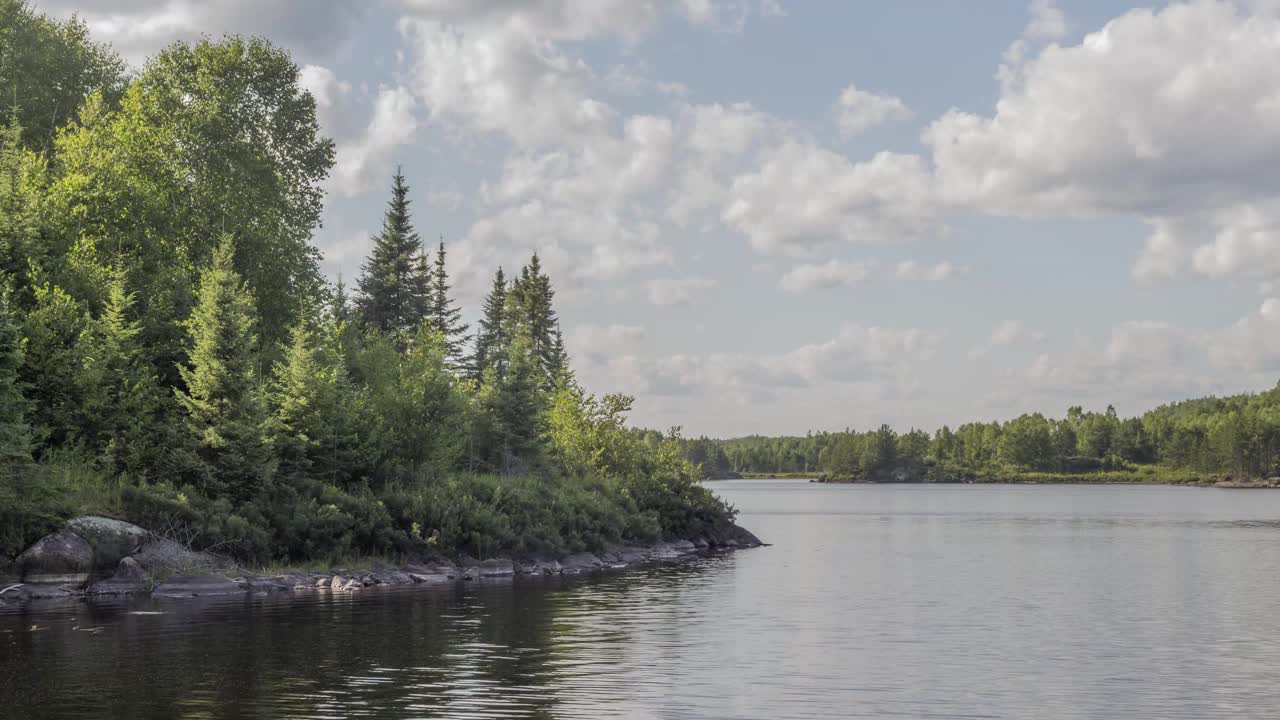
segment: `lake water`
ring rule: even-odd
[[[741,510],[740,522],[773,546],[678,566],[585,578],[480,582],[437,587],[224,602],[98,602],[55,609],[0,612],[0,717],[25,718],[849,718],[1280,718],[1280,491],[1118,486],[831,486],[792,481],[725,481],[712,486]]]

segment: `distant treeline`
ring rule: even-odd
[[[1189,479],[1196,476],[1258,480],[1280,474],[1280,387],[1262,393],[1189,400],[1165,405],[1134,418],[1121,418],[1111,406],[1103,412],[1087,412],[1077,405],[1058,420],[1030,413],[1006,422],[974,422],[929,433],[915,428],[901,434],[886,425],[871,431],[824,432],[782,437],[753,436],[724,440],[700,438],[683,440],[687,459],[703,468],[704,476],[715,477],[733,473],[809,473],[834,479],[959,481],[963,480],[1010,479],[1033,474],[1116,474],[1145,470],[1149,479]]]

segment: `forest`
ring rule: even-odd
[[[700,485],[696,468],[685,459],[677,432],[637,434],[625,422],[633,399],[622,395],[592,396],[577,383],[561,339],[553,284],[535,255],[509,277],[497,267],[478,324],[468,328],[451,286],[446,244],[423,244],[413,217],[410,184],[401,170],[391,179],[387,209],[359,277],[351,286],[325,279],[312,237],[322,218],[324,182],[335,162],[335,145],[319,131],[314,98],[299,85],[299,70],[288,54],[262,38],[233,36],[171,45],[133,71],[79,22],[48,19],[23,0],[0,0],[0,103],[7,107],[0,135],[0,562],[75,514],[99,513],[174,532],[189,542],[259,563],[396,555],[422,548],[487,556],[497,552],[573,552],[620,542],[679,538],[733,521],[733,511]]]
[[[1075,405],[1060,420],[1027,413],[1007,422],[970,422],[953,429],[945,426],[931,434],[914,428],[902,434],[887,425],[866,433],[853,431],[812,433],[802,437],[748,437],[726,440],[699,438],[680,441],[690,462],[702,467],[707,477],[722,477],[728,474],[791,474],[839,480],[958,482],[1040,480],[1119,482],[1197,482],[1230,479],[1248,481],[1268,479],[1280,474],[1280,391],[1280,386],[1261,393],[1190,400],[1164,405],[1135,418],[1120,418],[1112,406],[1101,412],[1087,412]]]

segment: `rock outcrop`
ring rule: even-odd
[[[37,584],[81,585],[89,580],[94,567],[93,547],[78,535],[65,529],[43,537],[16,558],[15,564],[22,582]]]
[[[147,541],[149,534],[146,530],[134,524],[111,518],[96,516],[81,516],[68,521],[64,528],[85,540],[93,550],[95,575],[105,575],[114,571],[123,559],[133,554]]]
[[[148,588],[148,577],[145,571],[138,562],[131,557],[126,557],[120,561],[114,574],[109,578],[90,585],[85,592],[90,595],[116,595],[140,593],[145,592]]]

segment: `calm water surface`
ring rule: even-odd
[[[712,486],[741,510],[741,522],[774,546],[689,564],[592,578],[471,583],[444,587],[202,603],[141,600],[0,613],[0,717],[27,718],[848,718],[1280,718],[1280,492],[1121,486],[826,486],[790,481],[727,481]]]

